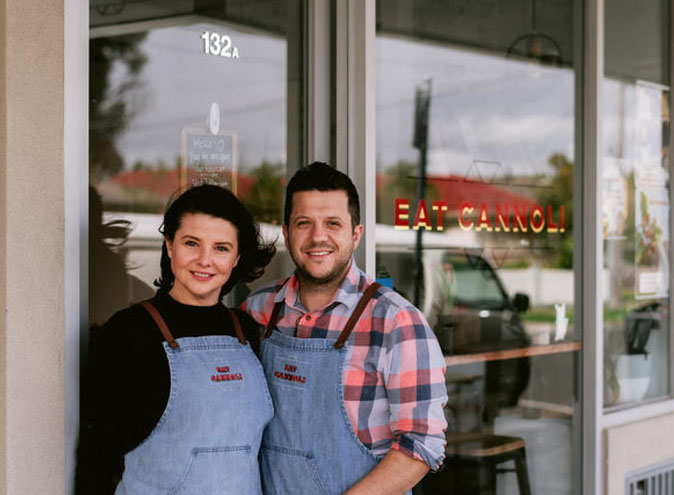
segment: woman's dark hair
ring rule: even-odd
[[[234,194],[223,187],[212,185],[200,185],[188,189],[171,202],[165,213],[163,222],[159,230],[167,240],[172,242],[185,214],[204,214],[229,221],[236,227],[238,236],[238,252],[240,257],[228,280],[222,288],[220,298],[229,292],[236,283],[253,281],[262,275],[265,267],[270,261],[276,250],[273,243],[265,244],[260,235],[258,226],[250,213]],[[165,241],[162,246],[161,267],[161,277],[153,282],[159,288],[158,293],[166,293],[173,287],[174,275],[171,269],[171,263]]]

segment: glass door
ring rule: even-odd
[[[302,72],[303,13],[301,0],[273,1],[269,0],[237,1],[182,0],[135,2],[108,0],[92,0],[90,6],[90,190],[89,311],[91,324],[101,324],[114,312],[154,293],[153,281],[158,277],[162,238],[158,231],[165,205],[176,192],[192,184],[215,183],[231,188],[251,210],[269,239],[279,237],[282,218],[283,192],[288,163],[302,163],[303,137]],[[266,271],[265,281],[285,274],[281,256]],[[231,296],[233,305],[244,296],[247,288],[240,288]]]
[[[603,108],[602,121],[603,143],[602,157],[603,233],[604,261],[608,273],[604,309],[604,405],[608,413],[644,403],[671,397],[670,368],[670,323],[669,309],[671,268],[670,225],[670,70],[670,3],[651,0],[641,4],[638,18],[634,19],[628,3],[621,1],[607,2],[605,8],[605,69],[602,88]]]
[[[576,262],[580,255],[574,252],[573,180],[580,154],[575,145],[580,126],[575,107],[580,62],[577,58],[577,5],[574,1],[516,0],[505,2],[441,2],[419,1],[377,1],[376,75],[377,139],[377,275],[421,308],[439,340],[447,366],[447,457],[444,470],[427,476],[418,488],[424,495],[439,493],[529,493],[580,494],[579,478],[573,475],[582,452],[579,431],[578,363],[583,330],[574,317]]]

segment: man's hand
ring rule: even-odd
[[[345,495],[402,495],[413,488],[425,475],[429,470],[428,465],[424,462],[413,458],[396,450],[391,450],[382,460],[379,464],[358,482],[345,492]]]

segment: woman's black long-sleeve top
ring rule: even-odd
[[[82,378],[83,419],[80,436],[76,482],[76,494],[81,495],[99,495],[112,494],[123,470],[123,457],[149,436],[162,415],[168,400],[170,391],[170,377],[168,361],[163,346],[163,337],[147,310],[137,304],[114,314],[102,327],[91,330],[88,359]],[[151,301],[164,319],[174,338],[213,335],[236,335],[228,310],[221,304],[210,306],[192,306],[179,303],[167,294],[153,296]],[[244,312],[235,309],[245,336],[257,355],[259,350],[260,332],[258,324]]]

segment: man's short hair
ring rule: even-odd
[[[287,184],[284,211],[284,224],[288,227],[292,208],[293,195],[297,192],[312,191],[343,191],[347,194],[349,210],[353,228],[360,223],[360,210],[358,193],[355,186],[349,177],[345,174],[324,162],[314,162],[309,165],[297,171]]]

